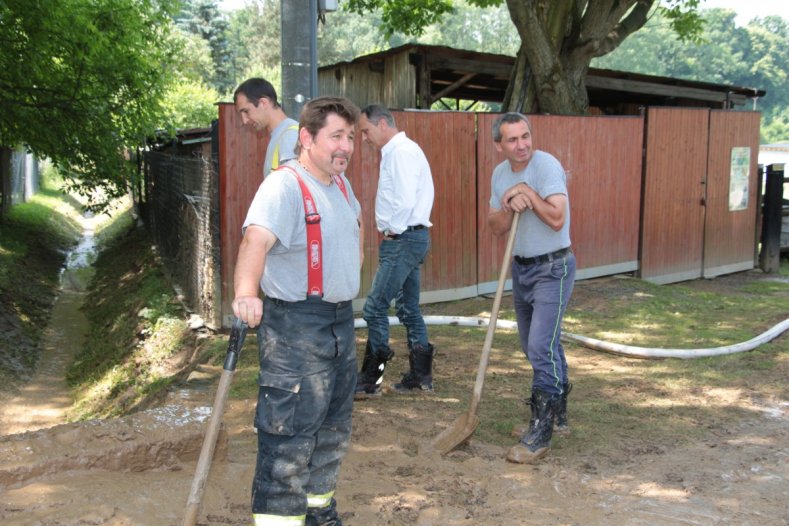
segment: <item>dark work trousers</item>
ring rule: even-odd
[[[533,369],[532,388],[559,395],[562,391],[562,385],[568,382],[567,364],[564,349],[560,341],[562,320],[574,286],[576,264],[575,255],[571,253],[550,262],[525,265],[512,261],[513,298],[522,350],[526,355]]]
[[[259,392],[255,423],[258,430],[258,454],[252,490],[252,513],[291,516],[305,515],[307,509],[307,495],[323,495],[334,491],[341,462],[350,444],[353,395],[356,382],[356,356],[353,314],[351,300],[335,304],[313,299],[291,303],[266,297],[262,322],[258,329],[259,359],[260,363]]]

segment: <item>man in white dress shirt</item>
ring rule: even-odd
[[[355,398],[362,399],[380,395],[385,365],[395,355],[389,346],[389,331],[388,312],[391,302],[395,301],[396,315],[406,329],[409,352],[409,370],[393,387],[396,392],[433,391],[432,368],[434,348],[429,342],[427,331],[419,306],[420,282],[420,270],[430,247],[429,229],[432,225],[430,218],[434,197],[434,187],[429,164],[421,148],[396,127],[394,117],[388,109],[379,105],[370,105],[362,110],[358,126],[364,140],[381,153],[380,169],[375,208],[376,226],[383,236],[379,250],[379,265],[363,309],[363,315],[368,327],[368,338],[363,362],[356,387]]]

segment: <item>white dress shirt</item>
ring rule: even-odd
[[[403,132],[399,132],[383,146],[375,208],[376,223],[378,231],[399,234],[403,232],[410,226],[422,225],[426,227],[432,226],[430,218],[434,197],[434,189],[431,171],[427,160],[421,148]]]

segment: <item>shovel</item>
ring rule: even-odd
[[[203,443],[184,516],[182,526],[194,526],[196,522],[213,456],[231,381],[235,371],[237,361],[246,336],[247,324],[236,318],[231,330],[227,352],[223,367],[223,371],[219,383],[207,432]]]
[[[505,281],[508,273],[515,236],[517,229],[517,224],[520,214],[516,212],[514,214],[502,263],[496,292],[478,369],[472,399],[467,413],[462,415],[455,420],[452,425],[438,435],[432,443],[432,448],[442,455],[449,453],[467,441],[472,435],[479,423],[477,412],[489,358]]]

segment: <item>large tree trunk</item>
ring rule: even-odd
[[[504,111],[538,112],[552,114],[585,114],[588,110],[588,97],[585,81],[591,59],[611,52],[629,35],[644,25],[655,0],[518,0],[506,0],[510,16],[519,33],[522,42],[504,102]]]

